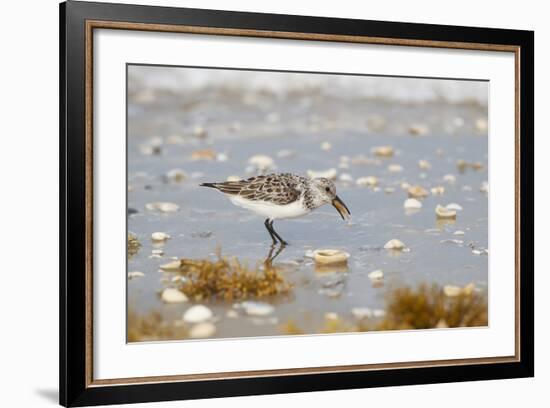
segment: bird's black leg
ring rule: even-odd
[[[271,220],[269,224],[271,231],[279,241],[281,244],[282,245],[288,245],[288,243],[282,239],[280,235],[274,230],[273,224],[273,220]]]
[[[270,224],[269,219],[266,219],[264,223],[264,224],[270,235],[273,241],[273,245],[275,245],[278,243],[275,237],[274,233]]]

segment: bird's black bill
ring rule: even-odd
[[[342,200],[337,196],[332,200],[332,205],[336,208],[339,213],[345,221],[346,217],[350,217],[351,214],[349,210]]]

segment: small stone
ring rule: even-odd
[[[455,176],[451,174],[448,174],[443,177],[443,179],[444,181],[450,184],[452,184],[456,182],[456,176]]]
[[[440,205],[437,205],[435,211],[436,215],[438,219],[455,219],[456,217],[456,211]]]
[[[353,182],[353,178],[350,174],[346,173],[343,173],[338,177],[339,181],[345,183],[349,183]]]
[[[308,177],[313,178],[326,178],[331,180],[335,180],[337,176],[337,169],[333,168],[329,168],[331,169],[317,171],[315,170],[307,170],[307,173]]]
[[[372,310],[368,308],[364,307],[355,307],[357,308],[352,308],[351,311],[352,314],[355,318],[360,319],[371,318],[373,315]]]
[[[160,232],[154,232],[153,234],[152,232],[151,239],[154,241],[164,241],[170,238],[170,235],[166,234],[168,233]]]
[[[444,294],[448,297],[455,297],[460,295],[463,289],[458,286],[452,285],[445,285],[443,289]]]
[[[391,173],[398,173],[403,171],[403,167],[401,165],[397,164],[390,164],[388,167],[388,171]]]
[[[205,128],[203,126],[197,125],[199,126],[195,126],[195,127],[193,130],[194,135],[200,138],[204,138],[207,136],[207,132]]]
[[[240,307],[244,308],[247,315],[254,316],[265,316],[273,313],[275,309],[272,305],[266,303],[249,301],[244,302],[240,303]]]
[[[403,250],[406,248],[405,244],[401,241],[397,239],[391,239],[391,240],[387,242],[384,246],[384,249],[399,250]]]
[[[369,279],[376,281],[382,280],[384,276],[384,274],[382,270],[377,270],[370,272],[368,275]]]
[[[350,255],[349,253],[342,251],[334,249],[319,249],[314,252],[314,259],[317,264],[322,264],[326,265],[330,264],[334,265],[335,264],[346,264]]]
[[[356,180],[356,184],[359,186],[364,187],[374,187],[378,185],[378,179],[374,176],[369,176],[365,177],[361,177]]]
[[[410,198],[423,198],[428,196],[428,191],[422,187],[418,185],[414,185],[416,186],[411,186],[408,190],[408,194]]]
[[[166,303],[180,303],[187,302],[188,300],[187,296],[182,292],[179,290],[175,288],[167,288],[162,291],[161,297],[162,301]]]
[[[332,148],[332,144],[330,142],[326,141],[324,142],[322,142],[320,147],[321,147],[322,150],[327,151],[331,150]]]
[[[186,310],[186,311],[183,315],[183,320],[188,323],[199,323],[207,321],[213,317],[213,312],[208,307],[198,304],[200,305],[195,305]]]
[[[225,153],[218,153],[216,157],[216,161],[221,162],[226,162],[228,159],[228,155]]]
[[[414,124],[410,125],[408,130],[411,135],[418,136],[423,136],[429,133],[429,127],[425,125],[421,124]]]
[[[371,149],[371,152],[375,155],[379,157],[391,157],[394,155],[394,151],[393,147],[388,145],[389,146],[378,146]]]
[[[136,278],[143,277],[146,275],[143,272],[139,271],[130,271],[132,272],[128,272],[128,279],[130,280]]]
[[[390,194],[395,192],[395,188],[391,187],[386,187],[384,190],[385,193]]]
[[[153,249],[152,252],[153,255],[161,256],[164,255],[164,251],[161,249]]]
[[[461,236],[466,234],[465,233],[465,232],[460,230],[458,230],[454,232],[453,235]]]
[[[178,260],[179,261],[174,261],[164,264],[159,267],[162,271],[167,272],[177,271],[179,270],[181,266],[181,262]]]
[[[445,192],[445,187],[441,186],[437,186],[430,189],[432,195],[443,195]]]
[[[404,208],[407,209],[420,209],[422,206],[422,202],[414,198],[408,198],[410,199],[406,199],[404,203]]]
[[[189,331],[189,338],[206,338],[210,337],[214,335],[216,331],[216,327],[213,323],[208,322],[204,322],[193,325]]]

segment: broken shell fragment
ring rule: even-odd
[[[404,208],[407,209],[419,209],[422,207],[422,203],[418,200],[414,198],[408,198],[410,199],[406,199],[404,203]]]
[[[411,135],[418,136],[423,136],[429,133],[429,127],[425,125],[421,124],[414,124],[410,125],[408,130]]]
[[[166,178],[169,182],[180,183],[184,181],[187,177],[187,174],[182,170],[178,168],[176,168],[167,172],[165,176]]]
[[[152,232],[151,239],[154,241],[164,241],[170,238],[170,235],[166,234],[168,233],[160,232],[154,232],[153,234]]]
[[[166,303],[180,303],[187,302],[188,300],[187,296],[182,292],[179,290],[175,288],[167,288],[162,291],[161,297],[162,301]]]
[[[410,198],[423,198],[428,196],[428,191],[422,187],[418,185],[416,185],[408,188],[408,194]]]
[[[418,162],[418,166],[420,169],[427,170],[431,168],[431,164],[426,160],[419,160]]]
[[[440,205],[437,205],[435,211],[436,215],[438,219],[455,219],[456,217],[456,211]]]
[[[456,179],[456,177],[455,176],[451,174],[448,174],[443,177],[443,179],[444,181],[450,184],[451,184],[455,183]]]
[[[443,289],[445,296],[450,297],[455,297],[460,295],[462,291],[462,290],[459,286],[451,285],[445,285]]]
[[[351,313],[356,319],[360,319],[371,318],[373,315],[372,310],[368,308],[364,307],[357,307],[351,309]]]
[[[314,259],[317,264],[321,264],[325,265],[332,264],[330,265],[341,264],[346,264],[350,255],[349,253],[342,251],[334,249],[319,249],[314,252]]]
[[[243,307],[247,315],[254,316],[265,316],[270,314],[274,312],[274,307],[267,303],[250,301],[246,301],[239,304],[239,307]]]
[[[128,279],[130,280],[136,278],[143,277],[146,275],[143,272],[139,271],[130,271],[132,272],[128,272]]]
[[[337,171],[335,168],[331,168],[327,170],[322,170],[318,171],[314,170],[307,170],[307,173],[308,177],[313,178],[326,178],[331,180],[335,180],[337,176]]]
[[[391,173],[398,173],[403,171],[403,167],[401,165],[397,164],[390,164],[388,167],[388,171]]]
[[[200,305],[195,305],[189,308],[183,315],[183,320],[188,323],[199,323],[207,321],[213,317],[213,312],[208,307],[198,304]]]
[[[376,281],[382,280],[384,276],[384,274],[382,270],[377,270],[370,272],[368,275],[369,279]]]
[[[384,249],[388,249],[401,251],[405,249],[406,248],[405,244],[401,241],[397,239],[391,239],[391,240],[387,242],[384,246]]]
[[[441,186],[437,186],[430,189],[432,195],[443,195],[445,191],[445,187]]]
[[[169,212],[176,212],[179,210],[179,206],[177,204],[168,202],[152,202],[154,203],[150,203],[146,204],[146,209],[152,211]]]
[[[366,177],[361,177],[356,180],[356,184],[359,186],[364,187],[374,187],[378,185],[378,181],[377,177],[373,176],[368,176]]]
[[[392,146],[386,145],[388,146],[382,146],[372,147],[371,152],[375,155],[379,157],[392,157],[394,154],[394,150]]]
[[[331,150],[332,146],[332,144],[330,142],[326,141],[324,142],[322,142],[320,147],[321,147],[322,150],[327,151]]]
[[[204,322],[193,325],[189,331],[189,338],[206,338],[210,337],[214,335],[216,331],[216,327],[213,323],[208,322]]]
[[[181,265],[181,261],[177,260],[179,261],[172,261],[168,263],[164,264],[159,267],[162,271],[166,272],[170,272],[177,271],[180,269]]]
[[[192,152],[191,156],[191,160],[195,161],[202,160],[207,160],[211,161],[216,159],[217,155],[217,154],[214,150],[210,149],[203,149]]]

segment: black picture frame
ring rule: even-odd
[[[127,403],[345,389],[527,377],[534,376],[534,33],[530,31],[343,19],[130,5],[68,1],[60,5],[60,243],[60,403],[65,406],[77,406]],[[360,371],[332,372],[283,376],[264,376],[207,380],[95,386],[87,381],[87,341],[86,310],[91,300],[86,286],[85,269],[87,253],[86,210],[87,201],[86,168],[86,22],[92,20],[188,26],[348,36],[365,36],[376,38],[503,45],[519,47],[519,77],[518,128],[522,141],[515,161],[520,168],[520,188],[518,195],[521,205],[517,243],[522,249],[516,266],[519,270],[519,360],[511,362],[497,362],[490,364],[467,364]]]

